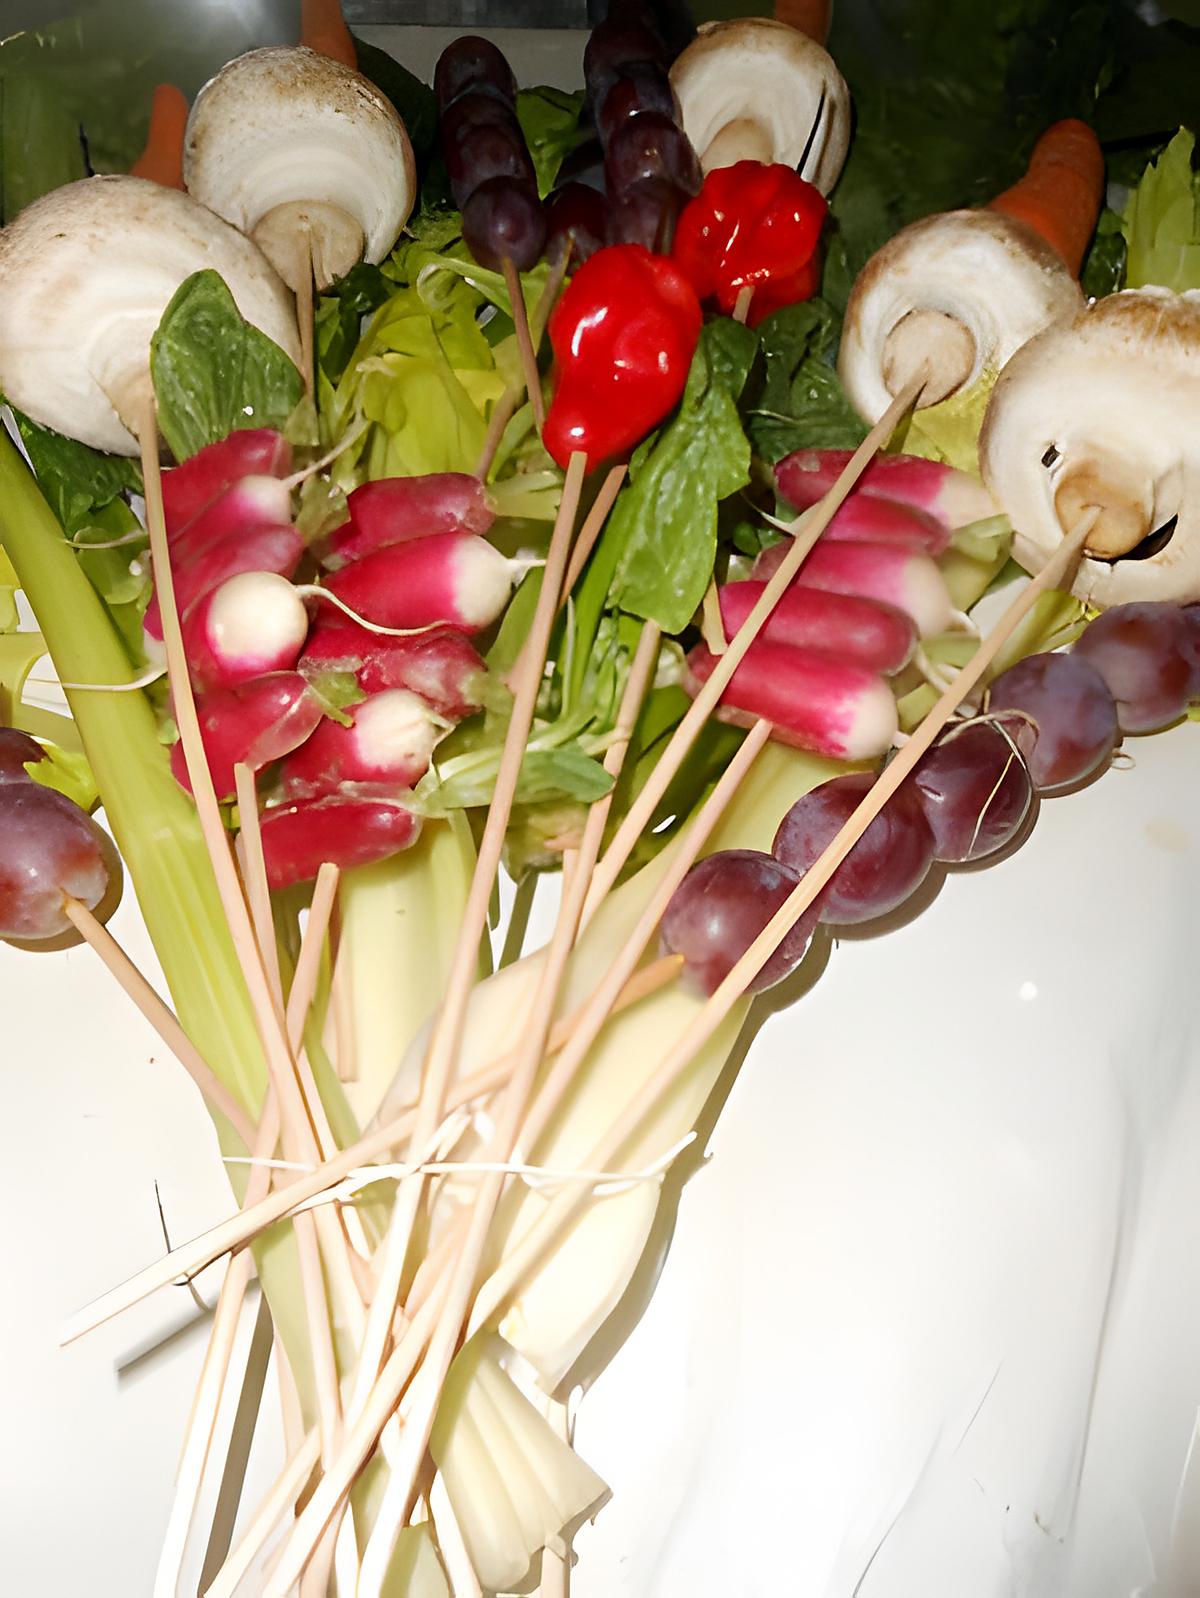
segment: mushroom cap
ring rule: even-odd
[[[304,46],[261,48],[233,59],[200,90],[191,111],[186,132],[184,174],[190,193],[248,235],[271,211],[305,202],[341,210],[361,229],[366,260],[380,262],[397,240],[416,198],[415,162],[406,127],[387,97],[363,75]],[[261,242],[275,261],[273,239]]]
[[[1069,522],[1091,503],[1101,507],[1072,587],[1076,596],[1098,607],[1139,600],[1190,602],[1200,600],[1200,290],[1178,295],[1162,288],[1143,288],[1107,296],[1030,341],[1009,363],[993,390],[979,439],[983,480],[1014,523],[1014,555],[1027,570],[1038,571],[1058,548]],[[1140,541],[1176,518],[1174,531],[1158,551],[1136,549]]]
[[[58,188],[27,207],[0,234],[0,388],[12,404],[43,425],[99,449],[121,454],[137,454],[138,445],[129,427],[150,395],[149,356],[151,339],[173,294],[192,273],[212,268],[225,280],[242,315],[300,363],[300,351],[293,298],[256,245],[184,192],[129,175],[93,176]]]
[[[974,383],[988,370],[998,371],[1023,344],[1050,324],[1079,312],[1084,302],[1081,288],[1057,253],[1026,224],[989,210],[961,210],[929,216],[905,227],[875,253],[858,274],[848,300],[837,369],[851,401],[863,417],[874,423],[917,370],[922,352],[919,339],[900,346],[905,330],[899,325],[914,313],[941,313],[927,320],[939,330],[941,352],[954,358],[947,382],[930,387],[927,404]],[[953,346],[945,333],[954,322],[967,332],[967,341]]]
[[[850,139],[850,98],[848,88],[831,56],[815,41],[787,24],[764,18],[746,17],[706,24],[676,60],[669,74],[679,102],[682,126],[706,171],[750,156],[796,167],[804,178],[827,195],[842,170]],[[718,141],[711,160],[705,158],[724,128],[734,123],[755,125],[754,149],[738,138]],[[752,137],[748,127],[738,131]]]
[[[1200,293],[1174,294],[1169,289],[1143,288],[1110,295],[1031,340],[999,376],[979,436],[979,463],[985,482],[1014,524],[1013,554],[1027,570],[1039,570],[1057,549],[1068,523],[1092,504],[1101,510],[1071,588],[1078,597],[1101,608],[1144,598],[1188,602],[1200,599]],[[1139,542],[1174,519],[1174,530],[1158,550],[1138,550]]]

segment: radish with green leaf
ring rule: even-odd
[[[419,697],[405,688],[391,688],[367,698],[349,710],[351,726],[327,716],[304,743],[285,759],[279,773],[282,794],[291,799],[317,798],[331,794],[348,784],[392,791],[413,787],[428,769],[433,751],[447,727]]]

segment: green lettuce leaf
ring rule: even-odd
[[[102,453],[40,425],[14,409],[14,419],[40,488],[66,532],[71,535],[93,519],[96,512],[111,504],[126,492],[141,493],[142,485],[140,466],[132,458]]]
[[[1125,282],[1131,289],[1153,284],[1180,292],[1200,288],[1200,175],[1193,168],[1195,135],[1182,127],[1158,159],[1150,164],[1129,199],[1120,222],[1127,247]]]
[[[868,430],[848,400],[832,364],[840,330],[840,320],[828,304],[816,299],[782,308],[763,321],[757,330],[765,361],[765,378],[760,396],[748,413],[748,430],[756,453],[771,464],[798,448],[855,448]]]
[[[302,396],[304,383],[294,363],[280,347],[242,317],[226,284],[214,270],[203,270],[184,281],[168,305],[151,342],[151,367],[161,431],[178,462],[239,428],[284,426]]]
[[[519,91],[517,99],[517,116],[533,162],[540,196],[545,197],[552,188],[563,160],[580,142],[579,123],[584,100],[583,90],[570,93],[548,86]]]
[[[86,756],[80,751],[67,750],[55,744],[43,743],[45,758],[28,764],[25,768],[32,780],[43,786],[63,794],[89,813],[96,806],[99,796],[95,778]]]

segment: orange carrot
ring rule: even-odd
[[[357,69],[357,53],[353,37],[344,21],[339,0],[301,0],[301,43],[319,53],[353,69]]]
[[[153,95],[148,135],[144,149],[131,169],[131,174],[157,182],[163,186],[184,189],[183,166],[184,137],[189,110],[188,101],[180,89],[173,85],[164,83],[156,86]]]
[[[832,0],[775,0],[774,15],[776,20],[785,23],[810,37],[823,46],[827,39],[831,24]]]
[[[988,207],[1028,224],[1062,257],[1077,277],[1102,204],[1105,188],[1104,160],[1097,136],[1086,124],[1076,118],[1056,122],[1044,132],[1033,149],[1026,175],[991,202]]]

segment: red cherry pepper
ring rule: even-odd
[[[819,285],[818,241],[828,208],[823,194],[788,166],[747,161],[710,171],[699,194],[684,208],[677,225],[672,254],[701,299],[715,299],[722,312],[732,313],[742,288],[754,289],[747,320],[754,325],[779,307],[812,297]]]
[[[699,301],[685,274],[670,260],[639,245],[621,244],[600,249],[580,267],[551,315],[548,331],[559,374],[543,431],[543,441],[551,456],[564,468],[574,450],[585,452],[589,469],[635,445],[668,414],[681,397],[703,321]]]

